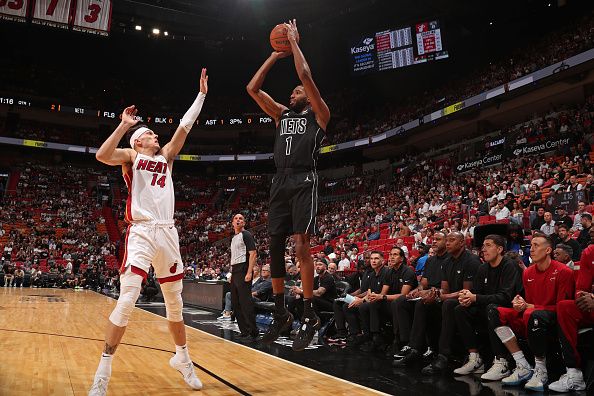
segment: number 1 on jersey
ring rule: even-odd
[[[151,183],[152,186],[158,185],[162,188],[166,187],[165,186],[166,175],[161,176],[157,182],[157,177],[160,175],[157,173],[153,173],[153,177]]]
[[[290,136],[286,138],[286,154],[287,156],[291,154],[291,150],[292,136]]]

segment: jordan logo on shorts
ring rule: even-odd
[[[309,175],[307,175],[304,181],[307,182],[311,182],[310,178],[309,180]]]
[[[176,272],[178,263],[173,263],[173,264],[169,269],[170,273],[174,274]]]

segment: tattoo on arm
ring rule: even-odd
[[[116,345],[112,346],[106,343],[105,344],[105,345],[103,353],[107,354],[112,355],[114,354],[116,350],[118,345]]]

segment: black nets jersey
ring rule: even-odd
[[[314,113],[311,108],[308,108],[301,113],[297,113],[291,110],[285,110],[282,114],[276,132],[274,151],[274,157],[276,168],[281,169],[288,168],[304,170],[315,170],[321,145],[326,133],[318,124]]]

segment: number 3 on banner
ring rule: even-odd
[[[15,0],[8,2],[6,1],[8,0],[0,0],[0,7],[3,7],[7,5],[9,6],[7,7],[13,10],[18,10],[22,8],[24,4],[24,0]]]
[[[96,22],[101,11],[101,7],[97,4],[92,4],[88,6],[89,14],[84,17],[85,22],[89,23],[93,23]]]

